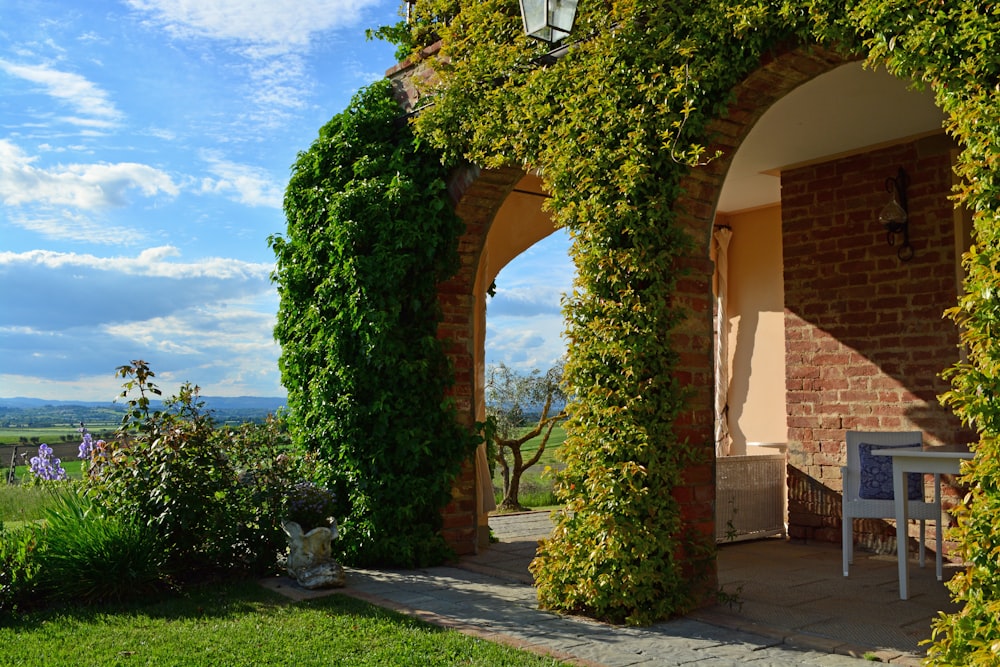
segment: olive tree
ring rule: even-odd
[[[520,483],[523,473],[538,462],[544,452],[554,427],[567,416],[563,409],[551,415],[553,403],[563,404],[565,396],[561,387],[564,361],[561,360],[544,374],[536,368],[527,374],[520,374],[501,362],[488,368],[486,382],[487,416],[494,421],[495,462],[500,465],[503,482],[503,497],[499,506],[501,511],[522,511],[526,509],[519,502]],[[541,435],[542,438],[536,451],[526,459],[522,450],[523,445]],[[542,405],[534,425],[526,429],[530,408]]]

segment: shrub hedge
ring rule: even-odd
[[[440,154],[417,140],[401,116],[388,81],[380,81],[357,93],[347,109],[324,126],[312,146],[298,156],[285,197],[287,234],[269,239],[278,261],[273,277],[281,298],[275,335],[282,347],[279,363],[288,397],[295,441],[334,464],[331,473],[336,494],[345,504],[341,543],[347,564],[418,566],[440,562],[451,553],[440,534],[442,509],[450,499],[452,486],[463,462],[469,459],[478,439],[457,424],[455,408],[445,393],[454,378],[436,331],[442,319],[435,288],[458,270],[457,238],[464,228],[448,201]]]

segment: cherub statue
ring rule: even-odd
[[[344,577],[343,568],[332,559],[332,540],[338,537],[336,523],[331,527],[317,527],[305,533],[298,523],[286,520],[282,525],[289,547],[289,553],[287,561],[287,571],[289,576],[297,580],[299,584],[306,588],[324,588],[344,585]]]

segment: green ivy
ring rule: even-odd
[[[763,4],[745,13],[727,3],[682,2],[582,3],[575,32],[581,38],[558,62],[542,65],[538,59],[544,48],[522,36],[517,2],[490,0],[464,3],[454,19],[436,29],[443,39],[438,70],[444,85],[434,91],[434,103],[416,121],[417,131],[455,159],[467,159],[486,166],[525,164],[540,169],[552,198],[549,205],[556,224],[569,229],[578,284],[566,303],[568,351],[566,383],[573,400],[562,454],[566,467],[556,476],[556,493],[569,509],[532,564],[541,606],[620,622],[646,623],[684,611],[700,600],[715,551],[708,536],[685,528],[675,494],[688,467],[711,460],[711,443],[685,441],[674,426],[690,395],[676,374],[678,358],[668,340],[688,315],[672,297],[696,244],[675,222],[681,179],[691,167],[708,158],[705,124],[724,111],[731,88],[758,64],[764,49],[808,28],[782,19]]]
[[[281,300],[275,335],[283,348],[279,362],[297,441],[327,458],[333,465],[331,485],[348,507],[340,526],[346,564],[420,566],[439,562],[451,553],[440,534],[442,512],[461,466],[471,455],[477,441],[460,426],[446,392],[453,377],[437,331],[441,318],[436,289],[458,269],[457,240],[464,228],[448,201],[440,154],[417,141],[405,123],[387,81],[380,81],[356,94],[348,108],[324,126],[310,149],[298,155],[284,199],[288,234],[268,239],[278,259],[274,276]]]
[[[687,394],[673,372],[678,361],[668,341],[686,315],[672,297],[686,257],[696,245],[676,226],[674,206],[682,177],[709,158],[707,124],[724,113],[734,85],[750,74],[771,51],[814,44],[867,57],[870,63],[929,86],[949,118],[947,129],[962,145],[956,201],[974,212],[976,245],[966,257],[967,293],[952,315],[962,327],[969,360],[950,371],[954,389],[944,399],[983,434],[966,481],[971,487],[958,534],[973,569],[953,590],[966,609],[939,622],[932,656],[945,665],[997,659],[1000,531],[992,520],[998,501],[1000,418],[997,330],[1000,323],[998,209],[1000,205],[1000,70],[997,3],[968,0],[875,0],[858,4],[821,0],[609,0],[581,3],[570,50],[554,63],[543,59],[545,47],[524,37],[515,0],[417,0],[409,45],[417,49],[440,37],[439,85],[425,92],[433,102],[415,122],[416,131],[451,160],[465,159],[486,167],[516,164],[538,168],[552,197],[548,205],[556,224],[569,229],[579,280],[566,306],[569,359],[566,368],[567,391],[575,396],[564,454],[567,469],[557,478],[557,492],[570,508],[532,566],[543,606],[633,622],[645,622],[683,611],[697,599],[690,574],[712,558],[714,546],[681,530],[680,510],[672,493],[687,465],[711,455],[708,443],[682,441],[674,431]]]

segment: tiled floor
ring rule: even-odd
[[[790,642],[803,641],[818,646],[855,645],[893,662],[916,662],[925,651],[920,642],[930,637],[931,621],[941,611],[955,611],[944,583],[936,581],[932,557],[925,568],[910,564],[910,600],[899,600],[896,557],[856,553],[849,578],[842,577],[840,545],[794,543],[778,538],[719,546],[718,569],[720,589],[730,596],[730,602],[694,612],[693,618],[782,638]],[[462,567],[526,584],[532,581],[528,568],[539,540],[552,531],[547,512],[491,517],[491,528],[499,541],[482,553],[462,560]],[[946,579],[959,570],[954,565],[945,568]]]

